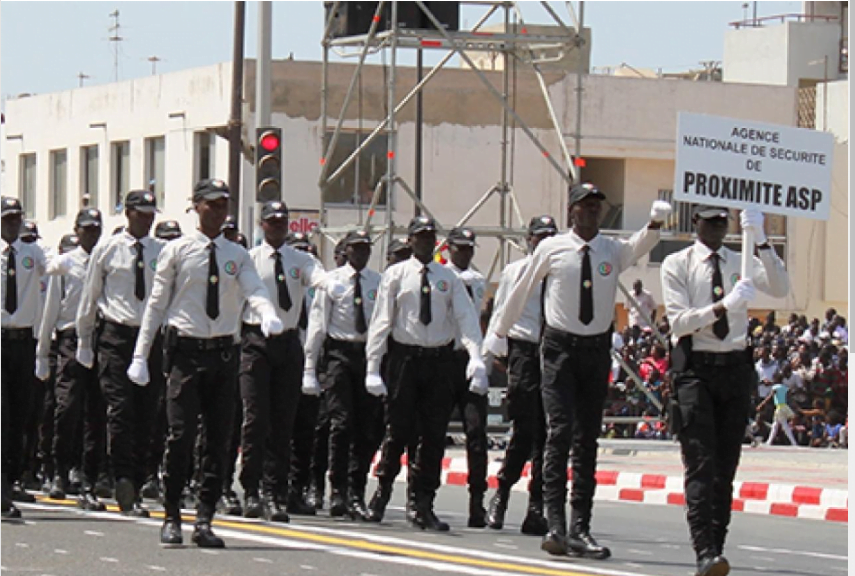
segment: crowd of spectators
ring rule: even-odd
[[[848,331],[846,320],[833,309],[828,309],[822,322],[818,317],[810,321],[803,315],[791,314],[786,325],[779,326],[773,311],[763,321],[753,317],[749,323],[748,344],[753,350],[757,378],[751,392],[751,407],[746,443],[791,444],[784,426],[775,427],[776,436],[770,440],[777,402],[772,402],[773,386],[780,383],[787,388],[787,403],[793,415],[785,420],[798,446],[848,447]],[[667,439],[671,437],[663,417],[670,388],[668,352],[658,334],[666,340],[669,329],[667,318],[662,318],[652,326],[635,324],[613,334],[613,348],[621,359],[613,362],[605,413],[606,417],[632,417],[632,421],[606,422],[602,428],[605,437]]]

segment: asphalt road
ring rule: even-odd
[[[215,531],[227,541],[226,550],[201,550],[190,544],[178,549],[161,547],[158,537],[160,521],[159,507],[152,506],[155,517],[149,520],[126,519],[113,512],[97,514],[80,512],[71,503],[60,505],[41,501],[35,505],[22,505],[24,521],[2,521],[2,573],[10,575],[150,575],[159,573],[189,575],[290,575],[329,574],[363,576],[459,574],[524,574],[567,575],[582,574],[686,576],[694,573],[694,563],[682,509],[678,507],[612,502],[596,502],[593,533],[613,550],[613,557],[605,562],[550,557],[539,550],[539,538],[521,535],[519,529],[526,502],[525,493],[513,492],[505,530],[466,529],[467,492],[464,487],[444,486],[437,497],[437,514],[453,526],[450,534],[426,533],[410,528],[403,517],[403,484],[398,484],[384,523],[377,525],[331,519],[323,512],[317,517],[293,517],[291,525],[218,517]],[[733,567],[732,574],[751,575],[783,574],[790,576],[847,574],[848,566],[847,524],[841,523],[735,513],[726,553]],[[189,543],[192,519],[185,520],[185,541]]]

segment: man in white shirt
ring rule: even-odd
[[[220,179],[205,179],[196,184],[193,193],[193,204],[199,219],[198,229],[166,244],[158,261],[150,298],[147,303],[128,376],[136,385],[145,386],[149,383],[148,357],[156,337],[166,321],[165,352],[169,369],[166,398],[169,433],[164,461],[164,499],[165,517],[160,536],[162,544],[177,545],[182,544],[180,501],[192,460],[197,428],[203,432],[200,439],[202,480],[198,493],[197,512],[192,541],[201,547],[221,548],[225,544],[211,529],[215,508],[222,491],[222,475],[225,469],[235,399],[236,367],[233,356],[238,353],[235,343],[244,302],[250,319],[257,321],[264,336],[281,333],[283,325],[248,252],[239,245],[224,238],[220,231],[228,211],[229,193],[227,185]]]
[[[684,465],[687,518],[697,562],[697,576],[717,576],[729,573],[729,563],[722,554],[731,514],[733,485],[748,417],[753,366],[747,351],[748,306],[756,294],[755,286],[775,297],[786,296],[790,283],[783,264],[765,238],[762,214],[755,210],[743,210],[740,216],[742,227],[753,231],[760,258],[735,252],[722,245],[728,230],[728,211],[724,208],[700,205],[693,213],[698,238],[694,244],[665,258],[661,270],[664,304],[672,329],[672,348],[671,359],[676,405],[672,405],[672,429],[680,441]],[[740,278],[742,257],[752,257],[754,262],[752,278]]]
[[[543,323],[542,290],[531,293],[520,318],[507,333],[508,375],[507,404],[509,418],[514,423],[502,466],[497,474],[498,486],[489,506],[488,525],[494,529],[502,529],[512,487],[519,481],[525,462],[531,460],[528,509],[520,530],[525,534],[544,536],[548,530],[543,513],[543,453],[546,436],[546,426],[541,393],[540,342]],[[550,215],[532,217],[528,229],[529,255],[506,266],[503,271],[496,295],[494,310],[502,310],[513,286],[531,263],[532,253],[540,242],[558,233],[557,225]],[[487,333],[493,332],[497,315],[493,314]]]
[[[369,505],[368,520],[382,521],[395,479],[401,469],[401,456],[412,440],[418,436],[417,460],[414,477],[415,510],[410,521],[417,527],[435,531],[448,531],[450,526],[436,517],[433,506],[436,491],[440,484],[441,466],[453,398],[451,371],[454,365],[454,337],[458,335],[470,356],[466,376],[471,378],[473,389],[485,389],[487,376],[480,350],[482,340],[479,320],[462,281],[454,272],[434,261],[437,224],[431,217],[419,216],[411,220],[408,229],[409,242],[414,254],[409,260],[389,267],[383,276],[374,313],[371,320],[366,348],[367,360],[365,388],[376,397],[386,394],[387,388],[380,375],[380,365],[389,335],[396,342],[389,352],[388,369],[387,428],[376,473],[379,485]]]
[[[365,344],[381,278],[379,273],[366,267],[371,254],[371,237],[366,231],[349,232],[342,243],[347,262],[329,273],[316,293],[309,318],[303,386],[303,393],[316,395],[321,391],[316,372],[319,366],[319,357],[324,354],[326,411],[329,422],[329,478],[332,489],[329,512],[332,517],[350,516],[355,519],[364,519],[367,513],[364,498],[367,477],[377,440],[374,436],[377,420],[383,418],[382,403],[365,389]]]
[[[651,293],[643,288],[642,280],[638,279],[633,282],[633,289],[632,296],[638,305],[638,309],[629,302],[625,302],[624,306],[628,313],[628,324],[630,327],[649,328],[652,330],[655,325],[656,312],[657,308],[656,303]],[[650,323],[644,319],[646,318],[650,319]]]
[[[542,393],[548,429],[544,460],[544,495],[549,531],[540,548],[553,555],[575,554],[598,559],[608,558],[611,550],[598,544],[589,532],[596,483],[597,439],[600,433],[611,363],[610,350],[618,276],[654,246],[659,238],[659,229],[672,208],[665,202],[653,201],[650,224],[626,240],[607,237],[598,233],[604,195],[593,183],[574,185],[569,192],[568,210],[572,228],[569,232],[542,241],[534,253],[531,264],[515,285],[496,321],[495,336],[486,342],[487,349],[496,352],[497,340],[505,337],[522,312],[531,293],[538,289],[545,277],[544,298],[545,324],[542,345]],[[573,474],[570,530],[568,534],[565,514],[566,502],[567,468],[571,447]]]

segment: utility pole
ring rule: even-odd
[[[240,172],[242,145],[241,139],[243,70],[245,23],[245,1],[235,1],[233,56],[231,110],[228,126],[229,152],[229,167],[228,182],[232,200],[230,213],[236,216],[239,214],[240,202]]]
[[[79,81],[79,87],[83,87],[84,81],[85,79],[89,79],[91,77],[82,72],[79,72],[77,76]]]
[[[114,19],[114,23],[108,30],[112,35],[107,39],[113,43],[114,63],[114,81],[118,82],[119,76],[119,43],[125,39],[119,35],[120,28],[121,26],[119,22],[119,11],[118,9],[108,15]]]
[[[162,61],[162,59],[156,56],[151,56],[146,60],[152,63],[152,75],[156,75],[156,67],[158,62]]]
[[[258,45],[256,67],[256,108],[255,121],[256,135],[258,128],[270,126],[271,122],[271,95],[272,39],[272,2],[266,1],[257,2],[258,10]],[[248,220],[246,230],[250,231],[249,238],[252,243],[255,238],[255,229],[258,218],[253,218],[247,209]],[[255,195],[256,191],[253,187],[252,195],[248,195],[248,202],[251,207],[255,204],[249,200]],[[256,161],[254,169],[258,170],[258,165]]]

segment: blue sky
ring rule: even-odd
[[[119,77],[123,80],[151,74],[152,64],[146,59],[154,55],[162,60],[157,65],[158,72],[167,72],[231,60],[234,2],[41,2],[4,0],[0,9],[0,95],[5,97],[22,93],[45,93],[75,88],[81,72],[89,76],[86,85],[112,82],[114,73],[112,45],[109,41],[110,13],[118,9],[123,38],[119,58]],[[590,1],[585,3],[585,24],[593,29],[592,66],[628,65],[673,71],[697,67],[700,60],[722,60],[724,34],[730,22],[744,18],[743,2],[676,1],[672,2],[618,2]],[[286,59],[292,52],[297,60],[320,60],[323,11],[322,2],[275,2],[273,10],[273,57]],[[247,2],[246,56],[252,58],[256,54],[257,2]],[[758,2],[758,16],[801,12],[801,2],[771,2]],[[522,2],[523,16],[531,23],[546,23],[550,19],[538,2]],[[486,10],[480,7],[465,7],[460,22],[471,26]],[[565,2],[551,2],[563,20],[570,21]],[[404,63],[413,63],[413,55],[403,55]],[[435,61],[441,53],[433,52]]]

